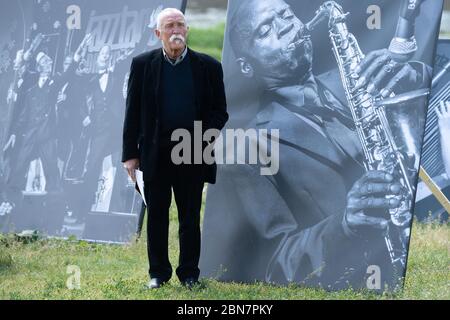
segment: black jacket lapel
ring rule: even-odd
[[[154,93],[156,104],[156,112],[159,116],[160,97],[161,97],[160,91],[161,85],[161,77],[163,58],[162,47],[154,56],[150,63],[150,70],[146,70],[146,74],[145,81],[148,83],[154,83]]]
[[[198,115],[201,112],[200,107],[201,109],[199,98],[200,100],[201,95],[202,83],[202,79],[204,78],[203,71],[203,64],[201,60],[196,53],[192,50],[188,48],[188,53],[191,65],[192,74],[194,91],[195,103],[197,110]]]

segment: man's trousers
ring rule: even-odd
[[[179,231],[179,244],[180,248],[179,263],[176,273],[181,282],[190,277],[197,279],[200,272],[198,266],[200,251],[200,214],[202,199],[203,180],[201,172],[201,165],[186,164],[174,165],[170,157],[171,147],[160,147],[158,161],[155,175],[151,181],[146,181],[144,187],[146,199],[148,206],[147,237],[147,243],[149,262],[149,273],[151,278],[159,278],[164,281],[169,280],[172,274],[172,268],[169,261],[168,250],[169,222],[169,210],[173,192],[178,211]]]

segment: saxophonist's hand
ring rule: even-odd
[[[366,214],[371,211],[375,213],[383,213],[392,208],[396,208],[400,204],[399,200],[393,198],[389,199],[385,196],[395,196],[399,194],[401,190],[401,185],[393,182],[393,176],[382,171],[369,171],[356,181],[347,195],[347,205],[345,213],[345,221],[351,230],[358,234],[362,234],[369,229],[376,230],[385,230],[389,221],[382,217],[373,215]]]
[[[360,63],[358,67],[356,67],[354,71],[359,77],[356,83],[355,89],[358,89],[367,86],[367,91],[371,94],[380,93],[383,98],[387,97],[393,92],[402,91],[400,87],[413,90],[420,87],[423,78],[421,74],[407,62],[403,63],[395,61],[387,48],[370,52]]]

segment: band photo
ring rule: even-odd
[[[21,0],[5,4],[1,14],[15,19],[2,19],[2,61],[0,90],[2,97],[0,107],[2,118],[0,158],[0,208],[2,215],[1,231],[38,230],[52,236],[64,237],[75,236],[80,239],[123,243],[129,241],[136,231],[142,200],[135,192],[134,184],[123,170],[120,162],[121,138],[131,57],[139,53],[159,47],[160,43],[154,34],[157,14],[166,6],[183,6],[183,1],[131,1],[127,3],[100,1],[90,3],[86,1]],[[110,225],[105,231],[105,223]]]

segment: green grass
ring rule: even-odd
[[[225,25],[222,23],[214,27],[206,29],[191,28],[189,32],[188,43],[189,47],[195,50],[212,56],[220,61],[222,52]]]
[[[449,237],[450,225],[423,225],[416,223],[413,228],[412,240],[407,274],[404,291],[394,294],[377,295],[369,292],[355,292],[350,290],[332,293],[317,289],[301,288],[293,285],[286,287],[277,287],[261,283],[248,284],[228,283],[221,283],[211,279],[202,280],[203,287],[190,291],[182,287],[175,275],[168,285],[159,290],[148,291],[144,287],[148,280],[145,234],[141,240],[124,246],[95,244],[73,240],[68,241],[43,239],[26,244],[17,240],[13,235],[0,236],[0,299],[450,299],[449,246]],[[178,227],[175,206],[172,205],[170,216],[170,259],[174,269],[177,265],[178,257]],[[81,288],[77,290],[69,290],[66,285],[68,277],[67,269],[69,265],[79,266],[81,273]]]

